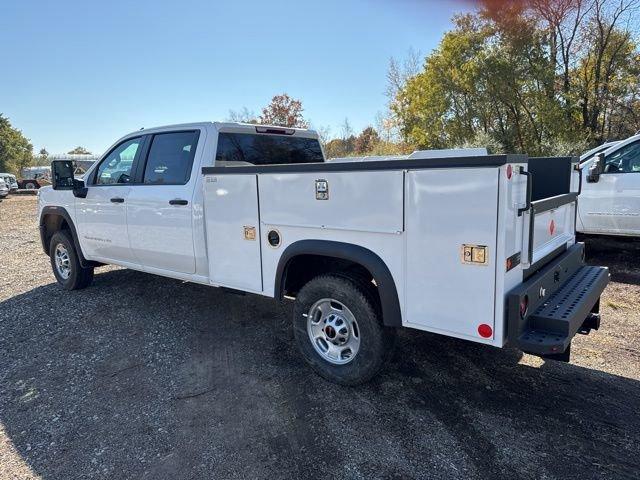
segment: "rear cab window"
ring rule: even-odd
[[[309,163],[324,163],[324,157],[318,139],[314,138],[297,137],[293,135],[284,135],[253,133],[239,133],[219,132],[216,156],[216,163],[242,163],[256,165],[294,164]]]

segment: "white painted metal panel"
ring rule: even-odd
[[[260,175],[259,182],[261,205],[261,221],[265,224],[283,226],[320,228],[383,233],[395,233],[403,231],[403,172],[399,171],[355,172],[333,172],[294,174],[278,174]],[[316,179],[328,181],[329,195],[328,200],[316,200]]]
[[[204,189],[204,212],[211,284],[260,293],[262,292],[262,285],[258,196],[257,189],[257,179],[255,175],[221,175],[219,176],[205,176]],[[255,227],[255,240],[245,239],[245,227]]]
[[[575,203],[570,203],[559,207],[555,209],[539,213],[535,215],[534,223],[533,244],[533,256],[532,263],[536,262],[563,245],[574,241],[574,231]]]
[[[493,343],[493,339],[482,339],[478,333],[478,325],[488,323],[495,331],[494,320],[496,273],[496,238],[497,232],[499,168],[471,168],[445,170],[416,170],[407,173],[406,226],[406,309],[407,325],[449,335],[456,336],[486,343]],[[461,263],[461,248],[463,244],[483,245],[487,247],[487,265],[472,265]]]
[[[503,346],[506,341],[506,297],[509,291],[522,282],[523,276],[523,263],[515,262],[511,269],[507,272],[507,259],[518,254],[522,257],[522,237],[524,230],[524,215],[518,216],[517,210],[526,203],[526,190],[527,178],[519,173],[519,167],[526,167],[526,164],[510,164],[499,168],[498,223],[498,230],[496,256],[496,279],[494,345]],[[508,174],[510,169],[512,175]]]
[[[183,185],[133,185],[126,202],[127,222],[131,250],[136,261],[143,266],[184,273],[195,273],[195,258],[193,236],[192,211],[193,181]],[[188,205],[172,205],[168,202],[174,199],[184,199],[188,201]]]

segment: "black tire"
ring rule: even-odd
[[[382,326],[380,310],[373,288],[356,279],[337,275],[324,275],[314,278],[301,288],[297,296],[293,312],[293,326],[296,343],[304,359],[318,374],[329,381],[343,385],[356,385],[366,382],[375,376],[383,366],[391,351],[395,340],[395,329]],[[348,363],[338,365],[327,360],[316,350],[307,329],[309,312],[317,301],[328,298],[336,300],[346,306],[357,320],[358,335],[360,342],[358,351]]]
[[[85,288],[91,284],[94,274],[94,270],[92,267],[86,268],[82,267],[79,260],[71,235],[67,230],[62,230],[55,233],[51,239],[49,247],[49,253],[52,269],[57,282],[64,288],[68,290],[77,290]],[[56,250],[59,244],[68,252],[69,262],[68,260],[69,272],[67,279],[63,276],[56,265]]]

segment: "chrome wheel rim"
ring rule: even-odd
[[[66,247],[62,244],[56,245],[54,256],[56,269],[58,273],[64,280],[68,279],[71,273],[71,265],[69,253]]]
[[[343,303],[331,298],[324,298],[314,303],[307,314],[307,329],[310,340],[317,353],[325,360],[332,364],[343,365],[352,361],[358,353],[360,345],[360,331],[355,316]]]

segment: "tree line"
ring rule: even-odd
[[[577,153],[606,140],[627,137],[640,130],[640,56],[637,40],[640,13],[639,0],[485,0],[479,13],[455,16],[453,30],[445,34],[437,49],[426,57],[422,68],[399,85],[392,98],[391,109],[404,138],[419,147],[441,148],[466,145],[489,146],[496,151],[529,153],[533,155]]]
[[[36,165],[49,165],[49,152],[44,148],[40,149],[37,155],[33,151],[33,146],[28,138],[18,129],[13,127],[9,119],[0,112],[0,172],[5,172],[19,174],[23,168]],[[85,155],[92,154],[86,148],[79,146],[66,153],[71,154],[81,154]]]
[[[406,153],[417,148],[487,147],[492,152],[527,153],[531,155],[555,155],[578,154],[608,140],[625,138],[640,131],[640,52],[637,39],[640,28],[640,0],[482,0],[477,13],[454,16],[454,29],[445,34],[436,49],[424,58],[412,50],[404,61],[391,59],[387,76],[388,111],[355,135],[346,119],[338,136],[331,137],[329,129],[318,128],[328,157]],[[282,95],[274,97],[272,102],[255,121],[262,122],[272,121],[291,126],[306,126],[301,102]],[[296,115],[274,114],[289,103],[295,108]],[[242,120],[235,113],[231,119]]]

